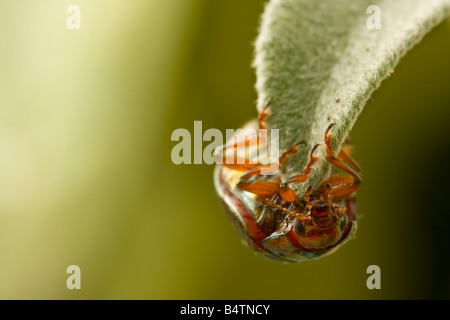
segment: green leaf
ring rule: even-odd
[[[312,146],[320,142],[322,146],[315,153],[320,159],[314,166],[307,184],[296,183],[292,185],[298,196],[302,197],[308,185],[316,186],[330,174],[331,166],[324,160],[326,155],[323,137],[328,125],[333,122],[337,124],[332,130],[334,150],[339,150],[371,94],[392,71],[403,55],[422,39],[424,35],[450,15],[450,0],[384,0],[378,1],[356,0],[272,0],[266,6],[263,16],[259,35],[256,41],[254,66],[257,74],[258,109],[260,112],[268,100],[272,101],[266,121],[267,128],[279,128],[281,150],[286,150],[296,142],[305,139],[309,144],[305,147],[300,147],[298,154],[289,158],[283,167],[281,173],[284,178],[301,173],[308,160]],[[381,29],[369,29],[368,24],[372,23],[376,13],[368,11],[370,5],[377,5],[380,10]]]

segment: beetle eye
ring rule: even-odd
[[[294,230],[297,234],[301,236],[305,234],[305,229],[304,229],[302,221],[299,219],[295,219],[293,226]]]

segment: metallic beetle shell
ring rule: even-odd
[[[349,221],[351,224],[347,235],[331,248],[320,251],[308,251],[302,250],[293,245],[287,234],[290,230],[280,227],[271,234],[267,235],[262,232],[256,232],[258,239],[255,240],[249,232],[247,228],[258,228],[256,222],[260,217],[262,205],[255,195],[241,190],[236,186],[241,172],[233,170],[221,165],[216,165],[214,173],[214,183],[219,198],[228,216],[236,229],[247,245],[256,252],[267,258],[281,262],[301,262],[314,260],[328,255],[334,252],[338,249],[354,236],[357,228],[357,220]],[[255,128],[258,124],[254,121],[247,124],[244,128]]]
[[[241,174],[217,164],[214,174],[214,182],[218,195],[227,214],[238,232],[244,240],[246,244],[256,252],[265,257],[274,260],[282,262],[301,262],[314,260],[328,255],[334,252],[354,236],[357,228],[357,221],[351,221],[351,225],[349,233],[336,245],[332,248],[317,252],[305,251],[298,248],[293,245],[285,231],[279,230],[264,238],[261,242],[261,246],[255,241],[247,230],[246,217],[251,217],[256,221],[258,217],[255,213],[260,205],[252,194],[239,190],[236,186],[237,177]]]

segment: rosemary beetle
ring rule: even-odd
[[[358,220],[354,195],[361,185],[361,169],[351,156],[353,148],[348,138],[335,157],[332,145],[332,129],[336,125],[332,122],[327,129],[323,139],[326,149],[326,159],[334,169],[332,175],[327,178],[314,190],[310,185],[303,198],[299,199],[291,187],[292,183],[307,183],[311,168],[318,159],[313,152],[322,145],[317,144],[311,150],[308,162],[302,173],[289,177],[283,181],[279,173],[271,175],[262,175],[260,171],[268,166],[259,160],[255,152],[244,152],[246,163],[217,163],[214,174],[215,188],[226,212],[237,230],[248,246],[264,257],[281,262],[302,262],[321,258],[335,251],[355,235]],[[236,137],[221,149],[221,156],[226,158],[226,151],[231,149],[238,153],[243,150],[242,141],[249,142]],[[247,124],[244,128],[265,129],[264,121],[267,116],[270,102],[259,115],[258,119]],[[303,140],[282,153],[278,162],[281,167],[287,157],[306,145]],[[267,142],[258,138],[257,150],[266,148]]]

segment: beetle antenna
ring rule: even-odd
[[[277,204],[270,200],[266,199],[265,202],[268,205],[284,212],[287,213],[295,218],[297,218],[303,222],[304,223],[308,223],[311,219],[312,218],[308,215],[306,215],[303,213],[305,210],[302,212],[301,213],[295,212],[285,208],[284,207]]]

